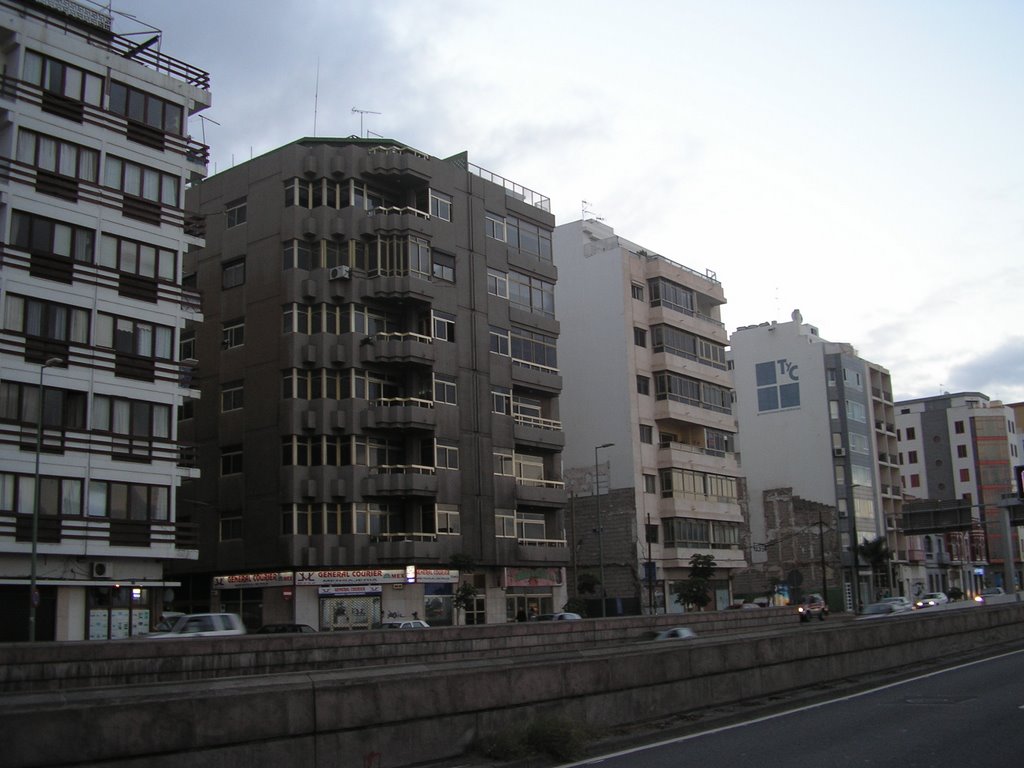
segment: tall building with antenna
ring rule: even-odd
[[[178,360],[178,336],[187,318],[200,320],[197,294],[181,286],[182,253],[203,241],[188,230],[183,205],[185,185],[205,175],[208,149],[188,136],[187,119],[210,105],[209,74],[160,52],[160,32],[146,27],[136,34],[114,32],[122,19],[91,3],[2,0],[0,10],[3,50],[0,199],[0,319],[0,636],[0,640],[71,640],[120,638],[148,631],[178,586],[163,573],[166,562],[197,556],[194,533],[175,518],[176,499],[182,478],[193,473],[177,442],[177,411],[190,387],[189,371]]]
[[[180,509],[200,526],[200,559],[178,570],[191,589],[186,609],[212,606],[239,611],[251,626],[266,622],[299,622],[330,631],[369,627],[390,619],[419,617],[433,624],[504,622],[523,614],[560,610],[566,600],[565,567],[568,562],[559,403],[560,392],[551,236],[554,220],[546,197],[469,162],[464,154],[442,160],[391,139],[303,138],[203,181],[188,192],[188,204],[206,222],[206,246],[189,254],[191,272],[202,296],[204,320],[186,335],[184,356],[196,358],[198,398],[180,427],[196,444],[202,476],[190,484]]]

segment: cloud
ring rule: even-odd
[[[954,366],[950,370],[950,382],[947,388],[951,390],[979,391],[995,399],[1001,399],[1007,402],[1015,402],[1024,401],[1024,336],[1013,336],[1005,339],[995,348]]]

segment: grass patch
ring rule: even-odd
[[[559,717],[535,720],[525,725],[515,726],[481,737],[477,740],[476,751],[489,758],[507,761],[535,755],[542,755],[564,761],[583,757],[592,738],[587,728],[582,724]]]

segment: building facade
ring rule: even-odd
[[[741,500],[742,477],[735,450],[736,424],[732,409],[732,384],[726,361],[727,335],[719,313],[725,299],[722,285],[711,272],[701,273],[625,240],[600,221],[586,220],[561,225],[555,229],[555,255],[561,277],[555,293],[562,329],[558,350],[565,385],[561,416],[568,437],[564,455],[575,521],[574,551],[576,572],[589,575],[580,598],[608,596],[605,612],[682,612],[674,588],[690,576],[690,560],[695,554],[714,557],[711,607],[725,608],[732,600],[731,573],[747,565],[741,545],[746,529]]]
[[[501,622],[562,607],[567,556],[558,366],[551,234],[554,222],[547,198],[467,162],[465,154],[441,160],[390,139],[300,139],[204,181],[189,191],[188,206],[205,221],[206,247],[190,254],[191,269],[202,298],[204,320],[185,335],[182,356],[197,360],[195,384],[203,396],[190,405],[180,428],[195,445],[201,473],[179,505],[200,531],[200,559],[179,569],[188,586],[184,608],[216,607],[240,611],[249,626],[270,621],[294,621],[329,630],[369,627],[390,619],[421,618],[432,624]]]
[[[1014,467],[1020,464],[1020,437],[1016,427],[1015,409],[977,392],[965,392],[901,401],[896,406],[903,493],[909,499],[962,504],[963,519],[939,521],[952,524],[946,529],[937,524],[917,536],[924,568],[913,584],[914,592],[959,589],[968,597],[987,587],[1019,588],[1021,581],[1021,528],[1007,525],[1006,508],[999,503],[1017,494]],[[908,513],[907,526],[916,529],[929,527],[911,520]],[[922,502],[913,507],[929,507]]]
[[[735,379],[740,451],[750,499],[751,558],[755,569],[773,590],[795,595],[820,580],[806,578],[823,558],[832,609],[855,610],[885,592],[900,593],[890,560],[872,561],[867,553],[874,547],[898,554],[901,545],[896,534],[901,505],[891,380],[886,370],[859,357],[850,345],[825,341],[814,326],[805,323],[797,310],[789,323],[774,322],[740,328],[732,334],[730,359]],[[782,488],[803,500],[833,509],[814,530],[803,563],[777,563],[770,556],[780,537],[795,533],[770,529],[766,522],[765,493]]]
[[[195,536],[175,518],[176,499],[182,478],[195,471],[183,464],[177,436],[177,410],[189,389],[177,355],[179,333],[187,318],[198,319],[198,295],[181,287],[182,252],[201,241],[185,232],[184,186],[206,174],[207,148],[188,137],[187,118],[210,105],[208,74],[159,52],[159,34],[147,33],[148,43],[114,32],[115,20],[106,12],[72,2],[0,1],[0,32],[3,36],[0,213],[3,243],[0,270],[0,532],[0,640],[123,638],[152,628],[177,585],[163,573],[166,562],[196,557]]]

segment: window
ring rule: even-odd
[[[543,279],[512,271],[508,276],[508,297],[511,303],[528,311],[551,317],[555,315],[554,300],[554,283]]]
[[[910,474],[910,484],[912,488],[920,487],[920,474]]]
[[[432,275],[434,279],[450,282],[455,282],[455,257],[449,254],[434,250],[432,253]]]
[[[650,474],[643,474],[643,489],[644,493],[653,494],[657,492],[656,485],[656,475]]]
[[[508,278],[507,273],[489,268],[487,277],[488,285],[488,294],[507,299],[509,297]]]
[[[731,413],[731,391],[722,387],[668,371],[655,372],[655,397],[659,400],[667,399],[699,407],[721,413]]]
[[[955,434],[965,434],[965,425],[962,420],[958,420],[954,422],[954,428]]]
[[[656,352],[666,352],[685,359],[691,360],[715,367],[720,370],[726,370],[727,364],[724,345],[709,340],[670,325],[659,324],[651,328],[652,349]]]
[[[454,377],[443,376],[439,374],[434,374],[434,400],[437,402],[452,405],[457,405],[457,398],[456,381]]]
[[[907,460],[909,464],[914,464],[918,463],[918,452],[915,450],[911,450],[907,452]]]
[[[497,476],[514,476],[514,465],[513,454],[496,451],[493,453],[494,459],[494,474]]]
[[[455,443],[439,440],[435,441],[434,450],[435,457],[434,466],[439,469],[459,470],[459,449]]]
[[[800,390],[795,366],[787,364],[786,360],[779,360],[755,364],[755,370],[759,412],[800,407]]]
[[[20,249],[33,253],[58,256],[86,263],[93,263],[95,232],[90,229],[74,226],[55,220],[18,211],[13,211],[11,223],[11,244]]]
[[[196,353],[196,340],[195,331],[191,330],[181,331],[179,346],[179,359],[182,361],[193,360],[197,360]]]
[[[655,278],[648,281],[651,306],[664,306],[691,316],[695,315],[694,308],[694,292],[690,289],[684,287],[663,278]]]
[[[638,375],[636,377],[636,389],[638,394],[645,395],[650,395],[650,378],[646,376]]]
[[[847,418],[851,421],[862,423],[866,423],[867,418],[866,409],[864,405],[858,401],[846,400],[846,408]]]
[[[245,257],[222,264],[222,288],[226,289],[238,286],[244,284],[245,280]]]
[[[92,425],[94,429],[112,434],[146,438],[156,438],[169,439],[171,435],[171,406],[144,401],[96,395],[93,402]]]
[[[244,345],[244,321],[239,320],[223,324],[222,337],[222,349],[228,349],[236,348]]]
[[[504,216],[486,211],[485,216],[485,235],[501,242],[506,242],[507,236]]]
[[[449,505],[437,504],[435,508],[435,530],[440,535],[458,535],[461,531],[459,507],[454,505]]]
[[[77,479],[42,476],[40,480],[40,499],[39,510],[41,515],[58,516],[81,516],[83,509],[83,482]],[[35,478],[31,475],[19,475],[11,473],[0,473],[0,512],[30,515],[35,512]]]
[[[284,306],[282,316],[282,333],[297,333],[308,334],[310,331],[310,307],[304,304],[292,303]]]
[[[221,448],[221,475],[223,476],[242,473],[243,469],[243,455],[241,446],[229,446]]]
[[[499,355],[506,356],[510,356],[510,335],[508,331],[504,329],[498,328],[492,326],[489,331],[490,347],[490,352]]]
[[[968,456],[967,445],[957,445],[957,458],[965,458]]]
[[[244,405],[244,391],[242,382],[235,382],[228,384],[222,385],[221,392],[221,412],[227,412],[241,409]]]
[[[246,222],[247,216],[247,201],[244,197],[227,204],[225,212],[226,224],[227,229],[237,226]]]
[[[433,337],[442,341],[455,342],[455,315],[436,310],[432,310],[432,315]]]
[[[86,424],[86,393],[46,386],[43,408],[43,421],[46,426],[67,429],[84,429]],[[7,381],[0,381],[0,421],[34,425],[38,423],[39,413],[39,386]]]
[[[430,216],[447,221],[452,221],[452,198],[448,195],[434,190],[430,190],[429,194]]]
[[[25,52],[24,68],[22,74],[22,80],[37,86],[50,93],[97,107],[102,107],[103,77],[29,50]]]
[[[283,256],[282,265],[284,270],[297,269],[301,269],[308,270],[314,268],[314,253],[313,246],[309,241],[296,239],[283,242]]]
[[[647,331],[642,328],[634,327],[633,332],[635,346],[643,347],[647,347]]]
[[[557,353],[556,349],[557,339],[546,334],[518,327],[514,327],[510,332],[511,352],[511,357],[516,364],[557,372]]]
[[[87,510],[89,516],[115,519],[145,521],[167,521],[169,517],[169,491],[167,487],[104,481],[91,481],[89,484]]]
[[[418,275],[426,278],[431,275],[432,265],[429,243],[421,237],[395,235],[380,237],[368,244],[367,269],[371,275],[394,276]]]
[[[127,85],[112,80],[109,91],[110,95],[109,104],[110,111],[159,131],[176,135],[183,135],[183,108],[178,105]]]
[[[504,415],[511,415],[511,389],[502,387],[495,387],[492,391],[492,412]]]
[[[495,536],[499,538],[516,538],[515,512],[511,510],[505,510],[495,509]]]
[[[653,426],[641,424],[639,428],[640,437],[640,441],[645,444],[653,444]]]
[[[175,281],[177,270],[177,260],[175,251],[128,239],[104,234],[102,238],[97,264],[125,273],[169,281]]]
[[[24,129],[20,129],[18,137],[17,158],[20,162],[61,177],[94,183],[98,183],[99,154],[97,150],[89,148]]]
[[[912,440],[916,439],[916,429],[913,427],[908,427],[906,430],[906,440]]]
[[[959,480],[962,482],[970,482],[970,470],[967,468],[961,468],[959,471]]]
[[[633,283],[631,285],[631,295],[633,300],[643,301],[645,293],[643,284]]]
[[[104,167],[104,186],[120,191],[126,196],[140,199],[152,203],[175,207],[179,207],[180,177],[110,155],[108,155]]]
[[[157,325],[128,318],[117,317],[100,313],[96,319],[96,346],[113,349],[117,352],[136,355],[146,358],[173,360],[173,346],[174,332],[171,327]]]
[[[243,516],[239,510],[221,512],[219,520],[219,541],[243,539]]]

